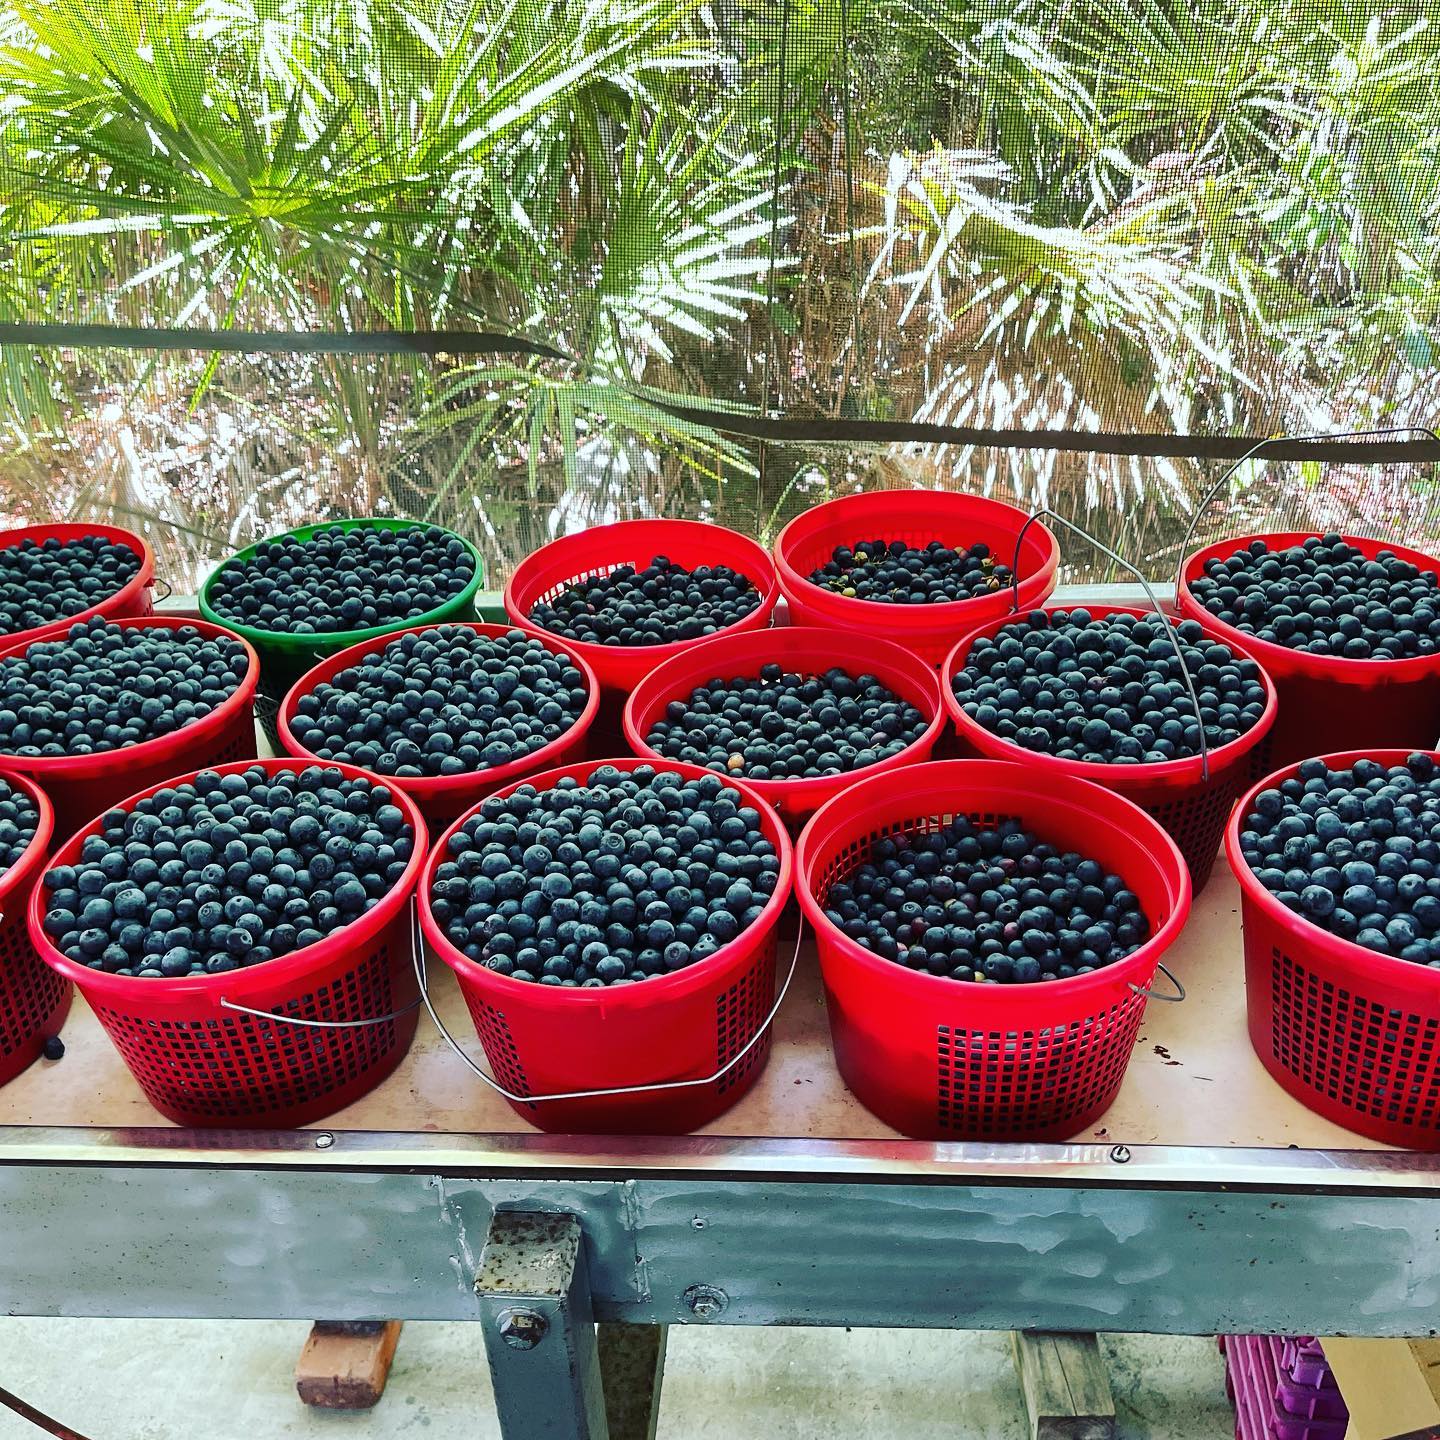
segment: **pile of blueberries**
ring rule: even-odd
[[[98,616],[74,625],[63,639],[34,641],[23,653],[0,661],[0,752],[31,758],[83,755],[125,748],[179,730],[211,713],[236,691],[249,668],[243,645],[228,636],[208,636],[191,626],[125,627]]]
[[[1010,567],[996,560],[987,544],[979,543],[963,548],[932,541],[920,548],[899,540],[874,539],[835,547],[831,560],[810,574],[810,582],[846,597],[896,604],[928,604],[953,602],[995,592],[1014,578]]]
[[[647,566],[620,565],[607,573],[572,581],[551,599],[533,605],[528,618],[543,629],[576,642],[609,646],[650,646],[700,638],[736,624],[759,607],[762,597],[748,577],[724,565],[698,566],[692,571],[662,555],[655,555]]]
[[[208,588],[209,608],[226,620],[275,633],[330,634],[398,623],[427,614],[463,592],[475,576],[475,557],[459,538],[436,526],[412,524],[394,528],[370,525],[322,528],[303,538],[290,534],[262,542],[248,559],[231,558],[217,572]]]
[[[34,802],[26,792],[0,777],[0,877],[7,872],[19,861],[34,838],[39,824],[39,812]]]
[[[104,816],[100,830],[84,840],[78,864],[54,866],[43,878],[48,892],[43,928],[67,958],[93,969],[147,978],[213,974],[263,963],[315,944],[372,909],[403,876],[416,839],[412,828],[384,785],[319,766],[270,772],[259,765],[224,775],[211,770]]]
[[[12,634],[74,616],[104,601],[128,584],[141,570],[141,556],[130,547],[94,534],[65,541],[52,537],[38,543],[30,538],[0,547],[0,634]]]
[[[1434,654],[1440,647],[1440,578],[1382,549],[1372,561],[1338,535],[1331,533],[1273,552],[1259,539],[1225,559],[1207,560],[1203,574],[1189,583],[1195,601],[1226,623],[1268,642],[1307,653],[1353,659],[1391,660]]]
[[[1440,768],[1431,756],[1417,752],[1396,766],[1362,758],[1349,769],[1332,770],[1319,758],[1304,761],[1293,778],[1258,795],[1240,833],[1241,854],[1258,881],[1285,906],[1330,933],[1379,953],[1440,969]]]
[[[589,697],[584,677],[566,655],[547,649],[540,640],[517,629],[495,638],[463,625],[449,625],[400,636],[300,697],[289,728],[302,747],[322,759],[345,761],[382,774],[410,778],[458,775],[495,767],[530,754],[558,737],[576,723]]]
[[[854,676],[838,666],[819,675],[789,671],[774,663],[761,667],[758,677],[716,678],[692,692],[687,701],[671,701],[646,738],[647,745],[663,756],[758,780],[784,780],[836,775],[876,763],[917,741],[928,725],[923,715],[867,673]]]
[[[1235,740],[1258,724],[1267,703],[1259,666],[1208,637],[1194,620],[1180,623],[1173,632],[1201,705],[1198,720],[1175,646],[1158,617],[1123,614],[1096,618],[1085,609],[1034,612],[975,642],[952,684],[965,712],[983,728],[1027,749],[1077,761],[1120,764],[1158,763],[1199,754],[1202,720],[1205,740],[1212,749]]]
[[[430,900],[433,916],[452,943],[471,960],[517,980],[570,988],[632,983],[682,970],[712,955],[757,922],[779,879],[779,856],[760,830],[760,813],[717,775],[695,780],[644,765],[628,772],[602,764],[583,781],[569,777],[543,792],[527,784],[505,798],[492,797],[450,838],[445,858],[436,868]]]
[[[825,899],[826,915],[843,933],[877,955],[926,974],[967,982],[1021,984],[1059,980],[1092,972],[1132,954],[1148,937],[1150,925],[1135,894],[1094,860],[1058,850],[1011,820],[987,830],[960,816],[942,828],[877,840],[866,860],[831,887]]]

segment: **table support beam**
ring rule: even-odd
[[[507,1440],[609,1440],[596,1334],[580,1224],[574,1215],[501,1210],[492,1216],[475,1284],[500,1427]]]

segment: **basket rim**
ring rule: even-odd
[[[778,812],[750,786],[732,779],[725,781],[761,813],[762,832],[775,849],[780,865],[776,886],[757,920],[712,955],[677,972],[618,987],[608,986],[589,989],[540,986],[492,971],[463,955],[449,940],[430,909],[435,868],[448,858],[448,842],[487,800],[504,799],[526,785],[547,790],[565,776],[584,777],[607,765],[629,772],[642,767],[678,773],[688,779],[719,778],[714,771],[682,762],[656,763],[647,757],[627,756],[591,760],[557,767],[519,780],[478,802],[449,825],[431,846],[417,884],[417,904],[422,932],[437,956],[453,971],[462,983],[471,979],[496,992],[532,1000],[552,989],[565,1007],[588,1006],[600,1011],[683,995],[704,987],[711,973],[733,959],[742,947],[762,943],[774,933],[794,883],[794,848]]]
[[[929,1002],[945,997],[978,1006],[1017,1002],[1016,992],[1035,991],[1039,997],[1081,997],[1154,972],[1159,959],[1180,934],[1189,916],[1193,894],[1189,870],[1175,841],[1151,815],[1125,796],[1077,776],[1041,776],[1047,801],[1063,796],[1093,812],[1102,812],[1111,801],[1125,808],[1129,820],[1151,843],[1146,848],[1169,885],[1169,914],[1131,955],[1087,975],[1079,975],[1032,986],[971,983],[915,971],[868,951],[832,924],[816,895],[811,877],[829,861],[835,810],[843,803],[848,807],[892,785],[897,776],[873,777],[848,789],[819,810],[806,827],[798,841],[795,890],[803,913],[821,942],[918,1001]],[[1007,796],[1036,793],[1026,784],[1028,767],[1006,759],[955,759],[928,762],[905,769],[903,779],[927,798],[916,820],[949,802],[938,797],[979,789],[1001,801]]]
[[[1203,781],[1203,763],[1199,754],[1166,761],[1126,765],[1093,761],[1067,760],[1043,751],[1032,751],[986,729],[965,712],[952,683],[977,639],[991,636],[1036,608],[1050,614],[1084,609],[1097,619],[1123,613],[1152,618],[1157,612],[1146,606],[1091,604],[1049,604],[1016,611],[997,621],[987,622],[960,639],[946,657],[941,673],[941,701],[960,735],[992,758],[1018,760],[1047,772],[1072,775],[1110,787],[1129,784],[1137,787],[1149,782],[1184,780]],[[1259,745],[1274,727],[1278,712],[1278,694],[1274,681],[1259,658],[1199,620],[1209,636],[1258,666],[1267,698],[1263,713],[1250,730],[1209,752],[1211,779],[1219,768],[1227,768]],[[1197,617],[1164,615],[1173,626]]]
[[[1433,654],[1390,660],[1313,654],[1272,643],[1221,620],[1197,601],[1189,583],[1200,575],[1206,561],[1225,558],[1256,540],[1265,541],[1270,548],[1293,546],[1322,533],[1317,530],[1292,531],[1258,532],[1223,539],[1190,554],[1183,563],[1175,600],[1184,617],[1210,623],[1229,644],[1232,636],[1251,649],[1253,657],[1282,677],[1300,673],[1343,680],[1351,683],[1392,679],[1414,679],[1440,671],[1440,648]],[[1341,535],[1343,542],[1373,553],[1390,549],[1398,558],[1440,575],[1440,559],[1400,544],[1370,537]]]
[[[554,640],[584,655],[600,673],[606,660],[655,666],[703,640],[765,629],[781,592],[775,565],[764,547],[741,532],[707,521],[673,520],[649,517],[615,522],[559,536],[529,553],[514,569],[504,587],[501,599],[507,614],[517,627]],[[536,570],[572,549],[608,542],[622,533],[635,536],[642,528],[657,534],[682,528],[697,539],[723,532],[749,552],[750,563],[743,572],[755,586],[761,598],[758,606],[743,618],[709,636],[648,646],[611,646],[574,640],[546,629],[528,617],[529,606],[522,603],[537,588]]]
[[[532,752],[498,766],[447,776],[396,777],[369,771],[385,783],[405,788],[420,802],[464,792],[479,783],[494,785],[522,775],[527,768],[534,770],[584,737],[592,725],[599,706],[600,685],[586,658],[566,651],[567,658],[576,666],[585,682],[588,697],[580,715],[563,733]],[[288,724],[301,698],[334,676],[407,634],[450,627],[465,628],[493,638],[514,633],[520,628],[509,622],[444,620],[426,625],[416,625],[350,646],[320,661],[297,680],[284,697],[276,719],[282,745],[291,756],[324,765],[332,763],[314,755],[297,742]],[[523,630],[528,637],[538,639],[553,653],[561,653],[557,637]]]
[[[15,863],[0,874],[0,905],[7,901],[11,893],[34,880],[42,867],[53,835],[55,814],[53,804],[39,785],[30,776],[0,767],[0,780],[25,793],[37,807],[36,833]],[[1,912],[0,919],[6,918]]]
[[[141,591],[155,584],[155,554],[149,542],[138,533],[111,524],[66,521],[22,526],[0,531],[0,550],[18,544],[27,538],[39,542],[48,538],[77,539],[89,535],[99,535],[116,543],[124,544],[140,556],[141,563],[137,574],[110,595],[83,610],[65,617],[23,630],[0,635],[0,645],[8,646],[16,642],[30,643],[62,633],[71,625],[111,611],[117,604],[134,600]]]
[[[414,845],[404,873],[371,910],[317,942],[279,958],[236,970],[200,976],[148,978],[123,976],[80,965],[61,953],[43,928],[45,886],[42,879],[33,888],[27,910],[29,936],[40,958],[61,976],[74,982],[85,993],[98,994],[119,1004],[132,1003],[149,993],[168,1001],[192,997],[208,1000],[226,988],[238,994],[277,990],[381,932],[405,907],[425,859],[429,833],[415,800],[386,785],[414,831]],[[84,839],[98,831],[106,813],[131,809],[138,801],[209,769],[223,776],[260,766],[271,773],[310,768],[305,762],[286,756],[246,759],[192,769],[145,788],[112,805],[66,840],[51,858],[45,870],[73,862]],[[346,778],[360,778],[375,783],[376,777],[354,766],[336,762],[319,762],[321,768],[339,769]]]
[[[1306,759],[1321,759],[1333,768],[1348,768],[1363,758],[1387,765],[1402,765],[1409,754],[1424,753],[1440,762],[1440,750],[1380,747],[1332,752],[1295,761],[1254,782],[1241,797],[1227,820],[1224,836],[1225,856],[1241,890],[1243,904],[1254,904],[1268,919],[1312,948],[1322,951],[1326,960],[1339,963],[1381,983],[1394,984],[1402,977],[1412,986],[1440,992],[1440,971],[1394,956],[1380,954],[1322,928],[1281,904],[1259,881],[1242,856],[1239,838],[1247,815],[1259,793],[1293,777]]]
[[[649,747],[640,729],[641,711],[648,711],[649,724],[670,701],[684,698],[695,688],[694,667],[704,657],[721,666],[753,661],[752,667],[727,677],[744,678],[767,663],[790,661],[795,651],[812,649],[826,654],[831,664],[854,676],[869,670],[864,660],[880,650],[881,658],[906,674],[919,690],[926,691],[930,713],[923,733],[898,751],[869,765],[831,776],[772,779],[745,778],[748,785],[773,803],[800,803],[829,796],[859,779],[909,764],[911,753],[933,745],[945,727],[946,717],[935,669],[899,644],[881,636],[866,636],[822,626],[782,626],[763,631],[707,637],[655,667],[634,687],[626,701],[621,722],[626,740],[636,754],[668,766],[675,762]],[[734,778],[709,766],[701,766],[707,773]]]
[[[199,590],[197,601],[201,615],[210,622],[232,630],[260,648],[279,650],[314,650],[315,646],[344,648],[394,632],[395,625],[418,626],[443,622],[447,615],[472,603],[484,580],[484,558],[473,543],[457,532],[430,522],[393,516],[369,516],[309,523],[266,536],[229,555],[212,569]],[[418,526],[436,529],[461,542],[474,560],[474,573],[464,589],[431,610],[409,619],[355,630],[307,633],[269,630],[235,621],[219,614],[210,604],[210,594],[222,570],[232,563],[249,561],[260,546],[290,537],[306,539],[321,530],[373,528],[395,530]]]
[[[52,777],[58,780],[82,778],[112,756],[120,755],[132,760],[153,760],[182,736],[189,742],[221,728],[248,704],[253,704],[260,677],[260,660],[255,650],[244,637],[221,625],[182,615],[151,615],[108,621],[117,627],[131,629],[158,628],[176,629],[189,626],[212,638],[223,635],[242,645],[247,658],[247,669],[235,690],[212,711],[180,729],[127,746],[84,755],[28,756],[0,750],[0,770],[18,769],[42,778]],[[0,662],[19,656],[36,643],[63,643],[67,636],[61,633],[18,644],[0,644]]]
[[[993,594],[931,604],[913,605],[846,597],[813,583],[795,567],[790,556],[820,523],[844,508],[871,508],[866,502],[879,500],[900,505],[919,503],[909,497],[920,497],[928,504],[952,505],[958,508],[980,506],[993,511],[996,519],[1008,519],[1017,531],[1033,518],[1029,512],[1003,501],[966,492],[914,489],[884,489],[837,497],[803,511],[784,526],[774,544],[775,565],[785,591],[808,604],[822,606],[859,624],[865,621],[911,629],[948,628],[964,619],[966,606],[993,598]],[[1045,553],[1038,568],[1020,579],[1020,591],[1047,590],[1059,564],[1059,544],[1053,532],[1042,520],[1035,519],[1029,529]]]

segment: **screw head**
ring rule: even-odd
[[[684,1293],[683,1299],[686,1306],[697,1319],[708,1320],[718,1317],[728,1307],[728,1295],[722,1289],[705,1284],[697,1284],[689,1287]]]
[[[527,1350],[535,1348],[545,1336],[548,1330],[548,1322],[545,1317],[532,1310],[522,1309],[508,1309],[501,1312],[497,1318],[499,1333],[506,1344],[513,1348]]]
[[[1112,1147],[1110,1153],[1110,1157],[1113,1162],[1121,1164],[1128,1163],[1131,1158],[1131,1152],[1128,1146],[1122,1144]]]
[[[322,1149],[326,1149],[334,1146],[334,1135],[327,1132],[322,1132],[317,1134],[314,1140],[315,1148]]]

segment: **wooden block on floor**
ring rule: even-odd
[[[1012,1352],[1024,1395],[1032,1440],[1114,1440],[1115,1414],[1107,1374],[1094,1333],[1011,1332]]]
[[[360,1410],[373,1407],[383,1394],[402,1327],[401,1320],[364,1322],[315,1322],[295,1368],[298,1397],[307,1405],[330,1409]]]
[[[1433,1436],[1440,1432],[1440,1340],[1322,1338],[1323,1348],[1351,1416],[1346,1440],[1408,1440],[1415,1436]]]

